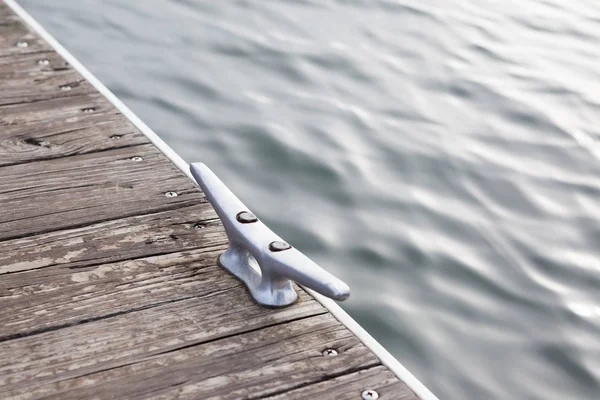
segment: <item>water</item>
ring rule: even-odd
[[[205,161],[274,230],[352,286],[352,297],[343,307],[442,399],[600,399],[600,90],[600,4],[597,0],[309,1],[62,1],[22,0],[22,5],[165,140],[188,161]]]

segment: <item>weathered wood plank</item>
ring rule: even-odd
[[[54,158],[119,148],[149,143],[148,139],[143,135],[128,121],[103,97],[97,94],[92,94],[0,107],[0,166]]]
[[[50,330],[86,321],[146,308],[156,304],[197,296],[206,296],[240,285],[235,279],[231,278],[215,265],[219,250],[214,248],[175,253],[94,266],[73,269],[66,266],[54,267],[14,274],[2,280],[0,303],[0,324],[2,328],[0,341],[37,332]],[[224,312],[221,310],[204,310],[208,312]],[[13,279],[16,274],[19,279]]]
[[[204,203],[194,206],[152,214],[107,221],[74,229],[55,231],[39,235],[0,242],[0,275],[67,264],[70,269],[78,267],[119,261],[136,259],[153,255],[171,253],[207,247],[222,246],[228,243],[222,227],[211,205]],[[0,280],[0,295],[12,285],[31,284],[38,281],[34,275],[18,274],[5,281]],[[47,276],[43,274],[39,283],[46,283]]]
[[[16,377],[30,376],[30,380],[15,382],[11,371],[2,370],[2,382],[11,381],[11,390],[5,392],[0,384],[0,393],[7,396],[23,394],[23,398],[57,395],[64,399],[101,397],[138,398],[159,397],[168,398],[216,398],[225,399],[256,398],[278,393],[322,380],[378,365],[379,361],[351,334],[336,320],[327,313],[305,318],[295,309],[296,315],[287,322],[281,320],[295,308],[247,315],[247,322],[236,335],[225,335],[220,339],[206,337],[205,316],[201,314],[203,309],[193,304],[202,300],[186,300],[181,302],[156,307],[127,316],[66,328],[37,343],[39,347],[37,354],[55,353],[52,348],[68,346],[70,355],[61,357],[64,361],[43,359],[31,362],[25,338],[9,341],[3,351],[24,359],[18,366],[25,369],[33,365],[34,369],[19,372]],[[100,329],[97,325],[112,323],[122,318],[136,318],[136,330],[129,324],[120,323]],[[336,348],[341,354],[335,357],[324,357],[321,352],[326,348]],[[206,323],[216,325],[213,329],[230,328],[223,325],[223,319],[218,317]],[[84,330],[106,333],[92,338]],[[264,314],[271,315],[271,323],[265,327]],[[103,359],[94,354],[99,348],[103,350]],[[115,346],[112,353],[104,352],[107,346]],[[261,329],[256,329],[257,319],[262,319]],[[77,351],[85,352],[89,357],[81,357]],[[302,304],[300,308],[312,305],[310,301]],[[174,308],[178,311],[166,312],[162,309]],[[123,332],[123,326],[129,326],[129,331]],[[238,321],[236,314],[227,314]],[[119,330],[117,338],[112,328]],[[240,306],[232,303],[233,309]]]
[[[13,55],[9,57],[0,57],[0,80],[7,80],[21,77],[34,76],[34,77],[58,71],[72,70],[67,62],[55,52],[51,51],[42,51],[42,52],[19,54]]]
[[[0,167],[0,240],[79,226],[96,222],[184,207],[202,202],[204,196],[185,176],[151,145],[142,145],[77,156],[10,166]],[[166,198],[165,193],[171,191],[178,193],[178,197]],[[143,161],[131,161],[134,156],[142,157]]]
[[[190,345],[291,320],[325,312],[321,306],[304,293],[298,306],[277,311],[261,308],[250,301],[245,289],[238,281],[214,265],[218,252],[213,251],[198,251],[160,256],[97,267],[72,270],[64,267],[50,275],[46,282],[15,288],[8,298],[2,298],[1,320],[5,330],[24,324],[38,330],[19,339],[5,340],[0,344],[0,394],[6,385],[12,389],[19,387],[21,382],[24,388],[49,382],[42,370],[50,370],[50,377],[63,379],[128,364],[136,360]],[[49,327],[48,332],[39,334],[40,327]],[[68,328],[55,329],[69,324],[79,324]],[[31,353],[32,345],[37,349]]]
[[[52,51],[53,49],[40,37],[29,30],[3,1],[0,1],[0,57],[10,56],[43,51]],[[28,41],[28,47],[24,48],[15,47],[18,41]]]
[[[36,35],[32,33],[19,21],[17,17],[13,15],[0,17],[0,58],[18,55],[52,51],[52,48],[44,41]],[[15,45],[20,41],[26,41],[29,45],[25,48],[20,48]],[[6,6],[0,1],[0,9],[6,9]]]
[[[74,70],[58,70],[57,71],[43,72],[41,71],[37,74],[18,75],[12,78],[0,79],[0,106],[4,105],[25,103],[94,93],[95,89]]]
[[[265,398],[265,400],[302,399],[337,400],[355,400],[361,398],[361,394],[364,390],[369,389],[377,391],[380,400],[418,400],[418,398],[407,385],[402,382],[384,366],[378,366],[361,370],[325,381],[303,387]]]

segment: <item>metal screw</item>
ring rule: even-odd
[[[241,211],[243,212],[239,212],[236,216],[237,221],[244,224],[257,222],[258,220],[256,216],[250,212],[246,211]]]
[[[179,196],[177,192],[169,191],[164,193],[165,197],[170,198]]]
[[[129,159],[132,161],[142,161],[143,159],[142,157],[138,156],[134,156]],[[173,195],[172,197],[174,197]]]
[[[20,48],[24,48],[28,47],[28,42],[24,41],[20,41],[16,43],[16,46]]]
[[[60,86],[60,89],[64,91],[68,91],[72,89],[72,87],[68,85],[64,85]]]
[[[274,241],[269,244],[269,250],[272,252],[278,252],[286,250],[291,248],[291,246],[287,243],[280,241]]]
[[[205,225],[201,223],[198,223],[194,225],[194,229],[199,230],[204,229],[206,226]]]
[[[329,349],[324,350],[322,353],[323,356],[335,356],[339,354],[337,350],[328,348]]]
[[[83,111],[82,112],[86,113],[90,113],[95,111],[95,108],[85,108],[81,110]]]
[[[110,139],[119,139],[123,136],[119,135],[114,135],[110,136]]]
[[[363,400],[376,400],[379,398],[379,394],[374,390],[369,389],[362,392],[361,396]]]
[[[38,60],[37,64],[42,66],[46,66],[50,64],[50,61],[47,59],[42,59]]]

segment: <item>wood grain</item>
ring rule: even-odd
[[[54,231],[33,236],[0,242],[0,275],[37,269],[66,264],[71,268],[146,257],[152,255],[169,253],[205,247],[225,246],[227,242],[222,226],[211,206],[204,203],[198,205],[152,214],[107,221],[73,229]],[[27,274],[23,279],[22,274],[10,277],[10,284],[32,283],[34,278]],[[5,282],[0,281],[0,288],[5,288]]]
[[[204,197],[194,184],[150,144],[119,149],[0,168],[0,240],[47,232],[65,228],[80,226],[96,222],[184,207],[204,201]],[[178,193],[178,197],[166,198],[165,193],[171,191]],[[131,161],[134,156],[142,157],[143,161]]]
[[[95,89],[79,74],[75,70],[69,70],[52,71],[48,72],[44,71],[40,71],[36,74],[18,75],[11,78],[0,79],[0,106],[14,104],[27,103],[51,99],[70,97],[85,94],[95,93]]]
[[[16,164],[107,150],[149,143],[148,139],[137,131],[131,123],[123,118],[121,114],[101,96],[95,94],[0,107],[0,166]]]
[[[325,381],[309,385],[277,395],[264,398],[269,400],[298,399],[343,400],[355,400],[361,398],[361,393],[367,389],[375,390],[379,396],[379,400],[389,400],[393,399],[402,400],[418,400],[418,398],[407,385],[397,379],[396,376],[383,366],[377,366],[372,368],[364,369]]]
[[[137,398],[159,397],[168,398],[215,398],[224,399],[257,398],[279,393],[322,380],[378,365],[379,361],[344,327],[328,313],[313,315],[313,304],[309,301],[296,308],[265,312],[258,308],[240,308],[239,303],[231,305],[236,314],[227,314],[236,320],[223,326],[223,319],[213,315],[208,320],[200,306],[201,299],[191,299],[143,310],[134,314],[63,329],[59,335],[48,335],[49,341],[38,341],[40,348],[37,354],[54,353],[49,347],[70,347],[69,356],[32,360],[25,347],[29,338],[17,339],[8,343],[2,352],[20,357],[18,377],[29,376],[37,379],[17,382],[13,378],[13,370],[2,369],[2,382],[11,380],[11,391],[4,391],[0,384],[0,394],[8,396],[25,393],[30,397],[54,395],[67,399],[102,397]],[[334,357],[324,357],[321,352],[328,347],[337,348],[341,355]],[[133,321],[114,323],[127,318],[135,318],[136,325],[132,326]],[[219,339],[205,333],[212,330],[218,333]],[[230,294],[221,301],[232,303]],[[105,357],[101,358],[96,354],[99,348]],[[240,322],[239,312],[247,318]],[[95,336],[90,338],[90,328]]]
[[[19,20],[17,16],[10,14],[8,15],[0,16],[0,59],[8,57],[51,51],[53,50],[48,44],[36,35],[29,31]],[[28,47],[24,48],[20,48],[15,45],[20,41],[27,41]],[[0,1],[0,10],[6,14],[7,7]]]

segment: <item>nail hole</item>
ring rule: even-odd
[[[165,197],[170,198],[179,196],[177,192],[169,191],[164,193]]]

